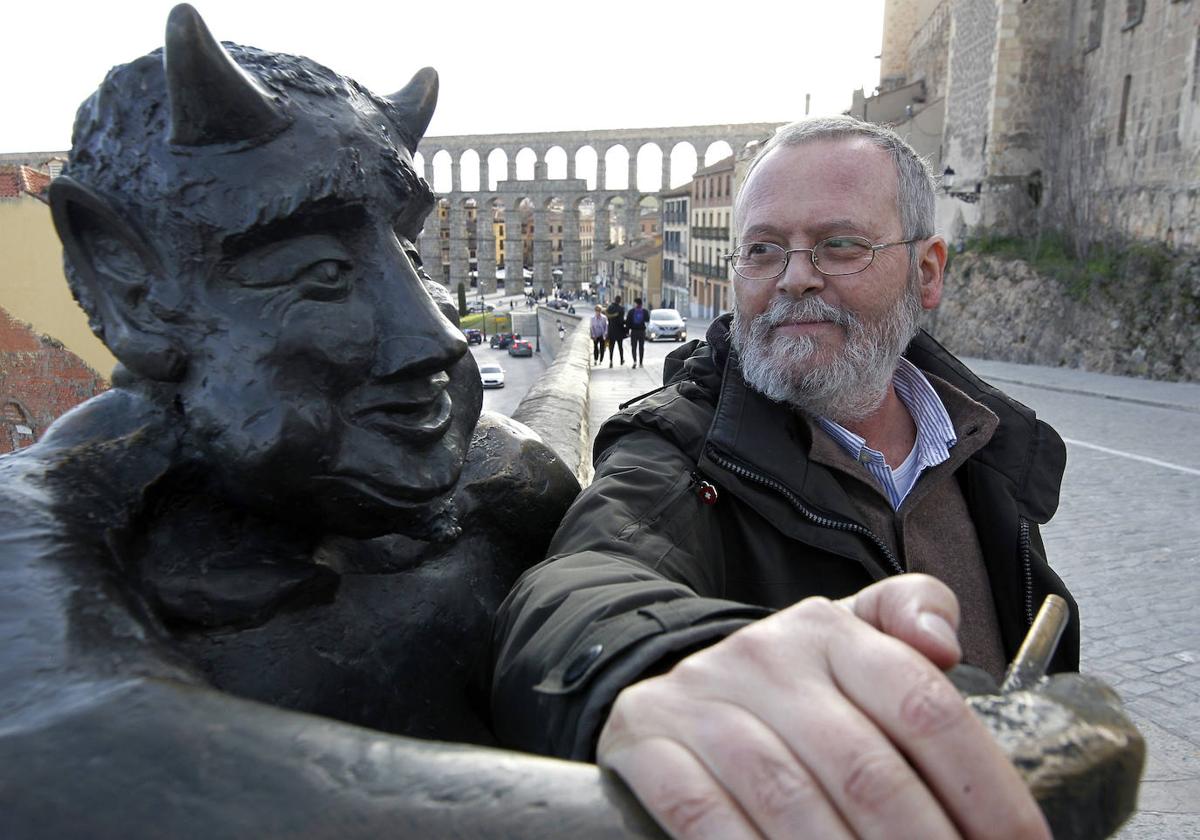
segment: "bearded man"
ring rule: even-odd
[[[933,229],[934,183],[925,163],[892,131],[845,117],[789,124],[762,148],[749,169],[734,210],[740,243],[732,254],[736,311],[714,322],[705,339],[671,354],[662,390],[609,420],[595,442],[595,480],[567,513],[542,564],[524,575],[500,610],[492,704],[501,741],[530,750],[597,761],[618,771],[668,832],[685,837],[814,836],[1045,837],[1048,829],[1031,796],[942,672],[960,660],[1000,676],[1048,592],[1070,597],[1046,562],[1038,529],[1055,511],[1066,456],[1062,440],[1032,412],[983,382],[917,326],[919,314],[939,304],[948,249]],[[1051,670],[1078,668],[1078,620],[1072,600],[1072,618]]]

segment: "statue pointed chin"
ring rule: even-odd
[[[267,93],[243,71],[211,34],[195,9],[186,3],[174,7],[168,18],[163,57],[171,115],[170,143],[182,147],[200,147],[218,145],[256,145],[285,129],[290,122]]]

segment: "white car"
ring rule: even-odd
[[[686,319],[680,316],[679,312],[674,309],[653,309],[650,314],[650,318],[645,337],[652,341],[662,338],[669,338],[679,342],[687,339]]]
[[[482,384],[484,388],[503,388],[505,384],[505,374],[504,370],[498,363],[492,362],[479,363],[479,368]]]

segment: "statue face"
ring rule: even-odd
[[[383,98],[307,59],[217,43],[192,7],[181,3],[169,17],[164,49],[115,69],[79,111],[69,174],[52,187],[51,203],[78,297],[134,380],[163,383],[151,392],[180,412],[190,448],[231,499],[273,517],[359,537],[401,530],[414,535],[434,519],[459,475],[482,403],[481,385],[446,291],[421,275],[415,241],[433,196],[413,170],[411,156],[432,115],[437,93],[436,73],[425,67],[398,93]]]
[[[196,318],[189,328],[188,371],[180,389],[187,425],[232,494],[251,507],[287,512],[309,523],[315,515],[328,528],[361,536],[409,528],[424,516],[426,505],[456,482],[482,402],[481,386],[463,336],[430,295],[437,290],[418,271],[419,260],[413,242],[429,200],[397,176],[396,158],[409,155],[376,129],[386,121],[369,104],[322,101],[324,120],[301,119],[266,145],[232,155],[193,158],[192,181],[212,184],[189,211],[197,219],[250,218],[243,205],[261,208],[253,225],[215,237],[201,267],[187,278]],[[179,271],[188,272],[186,261],[175,261]]]

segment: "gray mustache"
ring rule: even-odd
[[[782,297],[775,297],[766,311],[755,318],[754,327],[763,331],[789,323],[832,322],[845,327],[852,327],[860,322],[850,311],[832,305],[818,298],[793,299]]]

